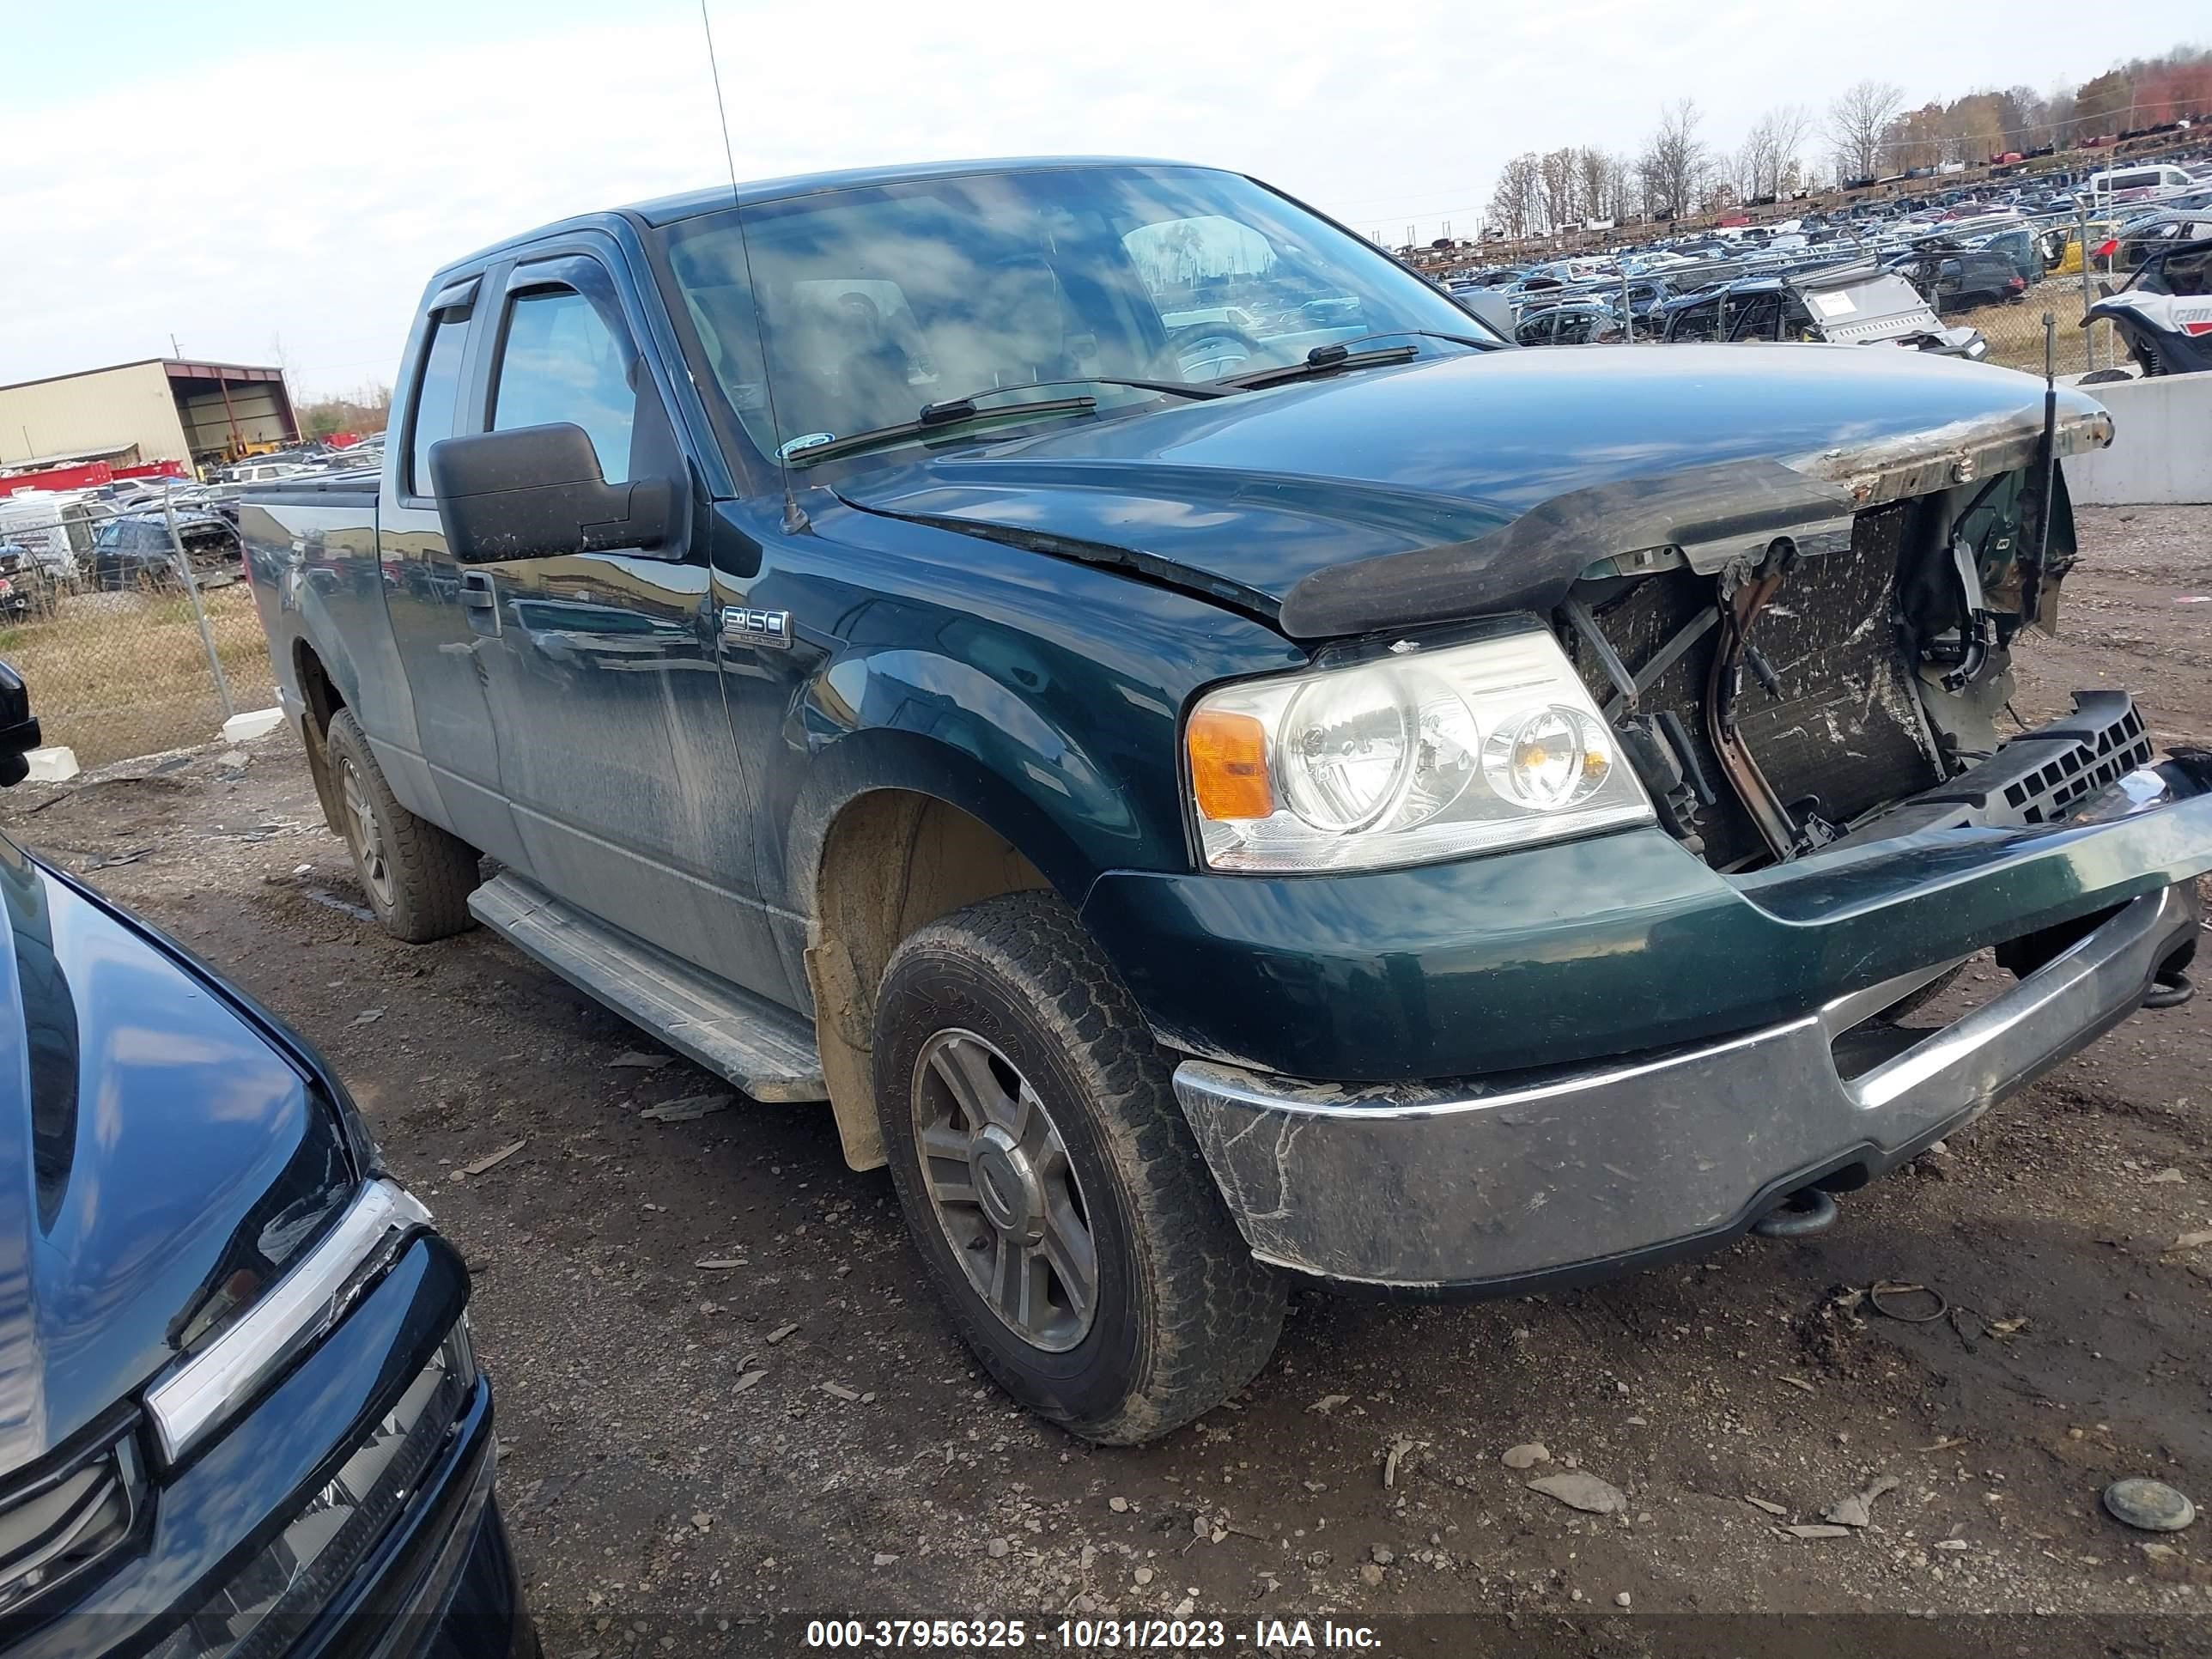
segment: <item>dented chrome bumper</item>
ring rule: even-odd
[[[2171,974],[2199,938],[2202,908],[2191,879],[2136,896],[1988,1003],[1870,1065],[1840,1037],[1948,969],[1947,962],[1843,996],[1800,1018],[1721,1041],[1626,1060],[1448,1085],[1358,1088],[1303,1082],[1195,1060],[1178,1066],[1174,1086],[1204,1155],[1255,1257],[1309,1275],[1402,1291],[1509,1290],[1644,1264],[1739,1234],[1795,1189],[1824,1180],[1841,1188],[1884,1173],[2090,1042],[2139,1007],[2162,971]],[[2084,819],[2157,810],[2157,773],[2142,772],[2087,805]]]

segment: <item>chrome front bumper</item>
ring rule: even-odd
[[[1175,1073],[1176,1091],[1215,1178],[1256,1258],[1314,1276],[1407,1291],[1502,1289],[1637,1265],[1742,1231],[1792,1190],[1827,1176],[1879,1176],[2092,1042],[2139,1007],[2161,967],[2197,939],[2202,910],[2192,880],[2142,895],[1987,1004],[1869,1069],[1845,1076],[1832,1046],[1841,1034],[1946,970],[1948,963],[1840,998],[1808,1015],[1725,1041],[1647,1057],[1432,1090],[1403,1085],[1369,1090],[1304,1082],[1191,1060]]]

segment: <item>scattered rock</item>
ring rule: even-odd
[[[734,1395],[746,1391],[755,1386],[765,1378],[767,1372],[763,1370],[752,1370],[742,1373],[732,1385],[731,1392]]]
[[[1624,1590],[1616,1594],[1613,1599],[1616,1606],[1625,1609],[1630,1607],[1632,1602],[1632,1596],[1631,1592]]]
[[[514,1141],[490,1154],[459,1167],[453,1171],[453,1179],[457,1180],[477,1177],[487,1173],[520,1152],[526,1144],[526,1138]]]
[[[1136,1568],[1133,1575],[1133,1583],[1139,1587],[1149,1585],[1152,1582],[1155,1576],[1154,1571],[1149,1567],[1140,1566]]]
[[[728,1258],[706,1257],[696,1261],[693,1265],[696,1269],[712,1271],[723,1271],[741,1268],[748,1264],[741,1258]]]
[[[1359,1576],[1363,1583],[1370,1587],[1379,1587],[1384,1581],[1384,1571],[1381,1565],[1370,1562],[1360,1565]]]
[[[1935,1540],[1931,1547],[1936,1549],[1948,1552],[1963,1552],[1970,1547],[1968,1541],[1963,1539],[1948,1538],[1942,1540]]]
[[[1313,1403],[1308,1410],[1327,1415],[1338,1407],[1348,1402],[1350,1395],[1342,1394],[1326,1395]]]
[[[1109,1507],[1115,1513],[1127,1513],[1130,1506],[1126,1498],[1117,1496],[1109,1499]]]
[[[699,1531],[705,1532],[711,1528],[713,1522],[711,1515],[704,1511],[695,1511],[690,1518],[692,1525]]]
[[[1768,1515],[1779,1517],[1789,1513],[1784,1506],[1754,1496],[1746,1495],[1743,1501]]]
[[[764,1339],[769,1346],[778,1345],[800,1329],[798,1322],[790,1322],[771,1330]]]
[[[838,1400],[850,1403],[858,1403],[863,1398],[859,1392],[837,1383],[825,1381],[817,1385],[823,1392]]]
[[[1823,1519],[1829,1522],[1855,1528],[1863,1528],[1871,1525],[1871,1505],[1876,1498],[1897,1487],[1899,1481],[1895,1477],[1885,1475],[1870,1483],[1867,1487],[1844,1498],[1824,1513]]]
[[[647,1107],[639,1115],[641,1120],[670,1122],[694,1121],[726,1109],[733,1103],[733,1097],[726,1092],[711,1092],[682,1097]]]
[[[878,1552],[872,1555],[872,1565],[877,1568],[883,1568],[894,1564],[900,1559],[896,1554]]]
[[[1538,1464],[1550,1462],[1552,1455],[1542,1443],[1526,1443],[1508,1448],[1501,1455],[1501,1463],[1509,1469],[1525,1470]]]
[[[1813,1383],[1796,1376],[1784,1374],[1776,1374],[1776,1380],[1784,1385],[1791,1387],[1808,1394],[1815,1394],[1817,1390]]]
[[[1616,1486],[1586,1471],[1573,1470],[1541,1478],[1527,1483],[1528,1489],[1551,1497],[1577,1510],[1597,1514],[1623,1513],[1628,1506],[1625,1496]]]
[[[1009,1540],[1003,1537],[995,1537],[987,1541],[986,1553],[992,1559],[1003,1559],[1010,1553],[1011,1547]]]
[[[2115,1481],[2104,1489],[2102,1503],[2108,1512],[2125,1524],[2143,1530],[2166,1532],[2181,1530],[2192,1523],[2197,1515],[2192,1500],[2166,1483],[2136,1476]]]
[[[1385,1545],[1376,1544],[1371,1547],[1370,1553],[1371,1560],[1377,1565],[1387,1566],[1394,1563],[1395,1559],[1394,1551]]]
[[[1807,1540],[1836,1538],[1852,1536],[1853,1528],[1846,1525],[1812,1523],[1798,1523],[1782,1528],[1792,1536]]]
[[[2179,1168],[2169,1167],[2149,1177],[2148,1184],[2181,1184],[2185,1179]]]
[[[2212,1243],[2212,1231],[2199,1231],[2180,1234],[2168,1249],[2172,1251],[2180,1251],[2196,1249]]]
[[[362,1010],[356,1017],[352,1024],[356,1026],[364,1026],[375,1023],[384,1016],[385,1010],[380,1008]],[[122,862],[118,860],[111,862]]]
[[[2143,1542],[2137,1545],[2140,1551],[2148,1558],[2154,1560],[2164,1560],[2176,1558],[2179,1553],[2173,1547],[2159,1542]]]

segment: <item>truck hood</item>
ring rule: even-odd
[[[1115,561],[1242,606],[1300,636],[1425,619],[1389,612],[1409,604],[1426,615],[1549,608],[1592,561],[1685,539],[1741,519],[1756,537],[2020,464],[2034,455],[2043,425],[2043,384],[2027,375],[1892,347],[1688,344],[1643,349],[1602,346],[1461,354],[1076,426],[839,478],[836,492],[851,506],[1078,557]],[[2062,388],[2057,409],[2060,452],[2109,441],[2110,418],[2087,396]],[[1422,599],[1316,607],[1314,589],[1400,590],[1417,567],[1427,574]]]
[[[304,1076],[213,988],[142,933],[0,838],[0,888],[8,934],[0,951],[0,1477],[36,1462],[135,1392],[176,1355],[178,1343],[223,1289],[244,1294],[295,1249],[354,1183],[339,1120]]]

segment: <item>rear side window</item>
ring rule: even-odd
[[[632,440],[639,398],[629,384],[629,354],[590,300],[573,289],[550,289],[522,294],[511,305],[498,374],[493,429],[507,429],[557,422],[574,422],[590,436],[607,483],[625,483],[631,476]]]
[[[424,498],[433,494],[428,454],[432,445],[453,434],[461,367],[468,324],[465,316],[441,318],[436,324],[418,383],[412,416],[407,494]]]

